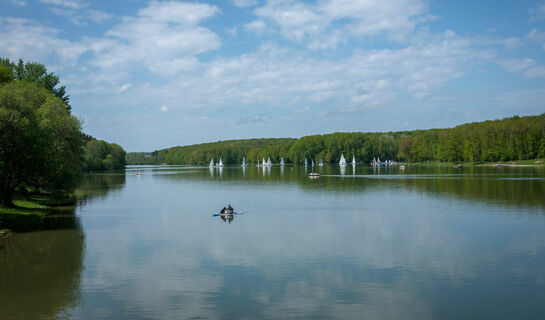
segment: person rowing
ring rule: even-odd
[[[220,212],[220,214],[233,214],[234,212],[234,211],[233,207],[229,204],[227,207],[223,207]]]

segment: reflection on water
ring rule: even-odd
[[[51,218],[47,224],[49,228],[57,229],[36,232],[16,234],[9,238],[0,240],[0,319],[43,319],[54,318],[68,308],[76,306],[80,303],[80,286],[83,263],[84,235],[77,218],[73,215]]]
[[[45,315],[51,317],[58,315],[81,319],[159,318],[268,319],[289,318],[336,319],[364,318],[377,319],[536,319],[545,317],[545,201],[545,178],[542,168],[462,168],[407,168],[404,172],[394,168],[345,168],[344,173],[339,166],[316,167],[323,175],[314,181],[306,177],[311,167],[225,167],[220,175],[220,168],[151,166],[128,169],[121,183],[111,182],[111,193],[101,193],[105,183],[102,177],[94,182],[101,201],[90,201],[78,207],[79,228],[52,232],[85,231],[85,254],[81,241],[78,274],[63,282],[66,294],[54,301],[45,300],[40,313],[20,313],[27,316]],[[246,214],[241,217],[214,217],[210,214],[228,203]],[[15,285],[20,278],[1,291],[22,296],[28,291],[43,289]],[[12,314],[26,306],[21,298],[12,307],[5,305]],[[31,257],[21,254],[13,259],[32,265]],[[1,274],[17,274],[15,269],[0,268]],[[44,276],[39,271],[26,267],[26,272]],[[140,178],[133,175],[136,170],[144,171]],[[88,181],[87,189],[94,190],[93,182]]]

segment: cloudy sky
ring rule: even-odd
[[[0,0],[0,56],[41,62],[60,76],[70,95],[74,113],[84,121],[84,131],[96,137],[121,144],[127,151],[150,151],[165,147],[229,139],[261,137],[299,137],[304,135],[340,131],[384,131],[453,126],[466,122],[545,112],[545,0],[481,0],[326,0],[304,1],[280,0],[168,1]]]

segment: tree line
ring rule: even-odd
[[[68,96],[64,86],[60,85],[58,75],[48,72],[44,65],[34,62],[25,63],[21,59],[17,64],[8,59],[0,58],[0,204],[11,206],[14,194],[43,193],[59,195],[69,195],[79,183],[84,169],[114,169],[125,165],[125,152],[117,145],[91,139],[87,142],[82,130],[80,120],[72,114]]]
[[[330,163],[338,162],[343,153],[348,162],[353,157],[359,162],[368,163],[378,157],[382,160],[392,160],[410,162],[441,161],[458,162],[485,162],[508,161],[545,158],[545,113],[537,116],[513,117],[509,118],[464,124],[453,128],[375,133],[352,132],[305,136],[298,139],[265,139],[231,140],[162,149],[149,153],[127,153],[127,164],[208,164],[213,157],[217,161],[220,156],[225,164],[239,164],[245,156],[248,163],[256,163],[264,158],[270,157],[273,163],[278,163],[282,157],[286,163],[302,164],[305,159]]]

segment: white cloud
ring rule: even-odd
[[[507,71],[515,73],[519,73],[523,75],[528,78],[545,77],[545,66],[539,64],[533,59],[528,58],[520,59],[501,58],[497,60],[497,63]]]
[[[244,28],[249,31],[259,35],[265,34],[265,33],[269,32],[267,25],[264,21],[260,20],[255,20],[251,22],[244,25]]]
[[[88,9],[85,13],[89,20],[90,20],[97,23],[102,23],[113,18],[113,15],[109,13],[98,10],[92,9]]]
[[[218,13],[219,9],[214,6],[202,4],[170,2],[150,2],[147,7],[139,11],[137,17],[124,19],[123,23],[115,26],[106,33],[106,41],[102,39],[98,41],[100,48],[92,64],[101,67],[122,67],[129,63],[137,63],[155,72],[162,73],[185,69],[196,61],[192,56],[219,48],[221,43],[219,37],[211,31],[198,25],[202,21]],[[175,65],[177,69],[173,70],[165,70]]]
[[[533,8],[529,10],[530,17],[529,20],[531,22],[537,22],[541,21],[545,19],[545,3],[541,3],[537,8]]]
[[[239,7],[247,7],[254,6],[258,4],[258,1],[256,0],[232,0],[233,5]]]
[[[168,106],[164,105],[162,107],[161,105],[160,111],[163,112],[167,112],[169,110]]]
[[[22,0],[12,0],[10,1],[13,5],[18,6],[26,6],[27,4],[27,2]]]
[[[124,84],[119,88],[118,93],[122,93],[126,91],[127,90],[132,87],[132,84],[131,83],[128,83]]]
[[[56,56],[62,61],[71,60],[75,59],[86,50],[85,46],[79,43],[66,40],[58,37],[61,31],[52,27],[46,26],[31,20],[15,18],[0,18],[0,39],[2,39],[2,46],[0,46],[0,56],[9,57],[13,59],[20,58],[27,60],[43,60],[48,57],[52,56]]]
[[[266,5],[256,9],[255,13],[258,17],[272,22],[280,28],[280,33],[287,39],[300,43],[306,42],[313,49],[328,49],[335,48],[340,41],[345,37],[365,38],[381,35],[386,35],[391,39],[397,41],[403,41],[412,33],[417,24],[430,20],[431,16],[427,12],[428,8],[423,0],[395,0],[386,2],[378,0],[361,1],[357,0],[326,0],[311,4],[287,0],[289,1],[268,1]],[[319,45],[319,42],[325,42],[327,45]]]
[[[85,7],[89,5],[88,4],[84,2],[76,0],[40,0],[38,1],[45,4],[49,4],[63,7],[71,9],[80,9]]]

